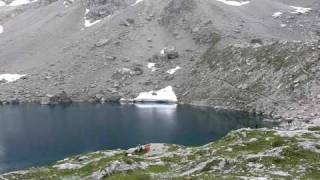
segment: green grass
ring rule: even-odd
[[[152,173],[163,173],[168,171],[169,169],[167,166],[163,165],[152,165],[146,170]]]
[[[308,130],[313,131],[320,131],[320,126],[316,126],[312,127],[309,127]]]
[[[272,174],[273,170],[287,172],[293,177],[304,179],[316,179],[320,176],[319,172],[320,168],[320,153],[315,152],[305,149],[299,145],[302,142],[320,142],[318,136],[314,135],[319,132],[310,131],[307,133],[298,133],[293,137],[280,137],[275,130],[242,130],[231,133],[221,140],[201,147],[188,148],[172,145],[166,145],[168,154],[165,156],[151,156],[153,157],[135,155],[129,157],[122,151],[110,157],[104,157],[102,153],[91,154],[85,155],[91,160],[96,159],[81,168],[72,170],[59,170],[50,166],[43,168],[35,168],[30,170],[25,174],[14,174],[15,179],[55,179],[55,180],[72,178],[79,179],[89,177],[95,172],[104,169],[114,162],[117,161],[128,164],[137,164],[144,162],[149,164],[148,169],[141,169],[131,170],[127,172],[117,172],[104,179],[112,179],[120,180],[131,179],[135,180],[144,179],[166,179],[169,175],[173,179],[237,179],[242,176],[251,177],[268,177],[276,179],[283,178],[287,178]],[[206,166],[193,173],[194,176],[186,176],[180,177],[182,173],[194,168],[198,168],[198,164],[206,162]],[[77,163],[80,156],[75,156],[62,163]],[[255,170],[250,164],[258,168],[263,167],[261,171]],[[162,164],[151,164],[162,160]],[[315,147],[320,150],[319,143]],[[264,156],[255,156],[258,154],[264,154]],[[278,150],[277,154],[272,150]]]
[[[109,177],[103,178],[106,180],[151,180],[152,178],[151,176],[147,174],[144,171],[138,170],[134,171],[125,173],[118,173],[113,175]]]

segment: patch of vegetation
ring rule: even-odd
[[[309,127],[308,130],[313,131],[320,131],[320,126],[312,126],[314,127]]]
[[[108,177],[104,178],[106,180],[151,180],[152,178],[151,176],[143,171],[139,170],[134,171],[125,173],[118,173]]]
[[[174,155],[173,156],[167,157],[162,157],[161,160],[167,163],[176,163],[180,162],[181,158],[180,156]]]
[[[131,167],[137,170],[121,170],[120,166],[115,165],[114,168],[120,168],[114,170],[106,179],[128,179],[132,180],[149,179],[232,179],[238,179],[241,177],[267,177],[277,179],[290,178],[294,177],[298,179],[316,179],[320,176],[319,172],[320,168],[320,153],[311,149],[311,151],[301,146],[301,143],[308,142],[316,142],[320,141],[319,136],[314,135],[318,132],[311,131],[307,132],[297,131],[295,136],[291,137],[282,137],[274,130],[267,130],[260,129],[256,130],[239,130],[231,133],[221,140],[201,147],[192,147],[188,148],[180,146],[170,145],[164,145],[165,152],[159,152],[159,154],[150,154],[127,156],[125,151],[120,151],[116,154],[112,156],[104,156],[104,153],[88,154],[86,160],[79,161],[79,155],[58,163],[75,163],[80,164],[85,162],[80,168],[60,170],[51,166],[40,168],[35,168],[25,171],[28,173],[13,173],[4,177],[8,179],[78,179],[91,177],[93,173],[104,169],[110,166],[114,163],[120,163]],[[316,144],[314,148],[320,149],[320,144]],[[186,172],[191,172],[187,175],[181,175]]]
[[[163,173],[168,171],[169,169],[167,166],[163,165],[152,165],[146,170],[152,173]]]
[[[179,148],[179,146],[175,145],[169,145],[168,151],[171,152],[177,151]]]

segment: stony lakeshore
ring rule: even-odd
[[[176,145],[162,144],[150,144],[151,151],[147,152],[136,152],[132,149],[127,150],[100,151],[76,156],[64,159],[46,167],[32,168],[28,170],[14,172],[1,175],[0,179],[99,179],[128,179],[132,180],[139,179],[143,180],[148,179],[306,179],[315,180],[320,177],[320,127],[310,127],[309,129],[299,130],[276,130],[260,129],[256,130],[248,129],[241,129],[230,133],[222,140],[199,147],[185,147]]]

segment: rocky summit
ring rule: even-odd
[[[263,130],[241,130],[231,133],[224,140],[201,147],[184,147],[173,145],[151,144],[152,153],[127,155],[124,150],[99,152],[60,161],[51,166],[2,175],[0,179],[24,179],[40,177],[69,179],[115,178],[145,179],[150,178],[167,179],[193,178],[208,179],[214,178],[237,179],[250,179],[250,177],[290,179],[320,179],[319,132],[307,130],[309,127],[318,128],[320,123],[320,0],[110,0],[0,0],[0,104],[36,103],[46,105],[69,104],[75,102],[88,102],[92,103],[149,101],[168,102],[243,111],[262,115],[268,119],[281,121],[285,129]],[[292,132],[285,133],[290,125]]]

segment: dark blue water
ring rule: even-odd
[[[264,123],[256,117],[248,116],[248,114],[236,112],[216,111],[206,108],[197,108],[188,106],[162,105],[153,106],[151,105],[128,105],[124,106],[112,104],[100,105],[79,104],[68,106],[57,106],[53,107],[34,105],[30,105],[7,106],[0,106],[0,173],[21,169],[33,166],[45,165],[54,161],[59,160],[72,155],[99,150],[121,148],[127,148],[152,142],[157,143],[172,143],[192,146],[197,145],[202,145],[215,140],[219,139],[232,130],[245,127],[263,127],[272,125]]]

